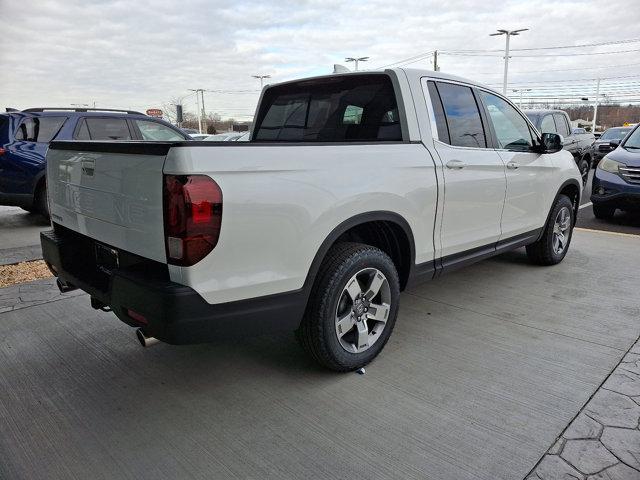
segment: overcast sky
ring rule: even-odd
[[[491,50],[504,48],[504,37],[489,37],[496,28],[530,28],[512,41],[512,48],[523,48],[587,44],[640,38],[640,9],[635,0],[555,2],[547,1],[425,1],[395,2],[391,0],[347,1],[224,1],[184,0],[180,1],[0,0],[0,107],[65,106],[76,103],[143,110],[169,103],[171,99],[188,95],[190,87],[225,91],[229,93],[206,93],[206,110],[238,118],[253,113],[260,83],[251,74],[270,74],[275,81],[331,72],[334,63],[343,63],[344,56],[371,56],[364,68],[375,68],[434,50]],[[595,77],[633,76],[618,80],[609,80],[610,84],[640,82],[640,51],[617,54],[534,57],[514,57],[526,54],[566,54],[639,50],[640,42],[578,49],[515,52],[510,65],[510,81],[517,82],[576,79],[578,86]],[[441,70],[499,86],[502,79],[503,60],[498,53],[485,52],[483,56],[440,55]],[[413,63],[412,67],[431,68],[430,57]],[[195,111],[195,96],[184,99],[185,108]],[[610,91],[624,91],[633,87],[625,84]],[[627,65],[619,68],[585,69],[613,65]]]

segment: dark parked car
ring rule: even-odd
[[[603,132],[599,139],[594,142],[592,148],[592,161],[594,168],[600,160],[608,153],[615,149],[615,146],[611,145],[611,141],[617,142],[619,144],[629,132],[633,130],[632,126],[627,127],[618,127],[610,128]]]
[[[601,219],[611,218],[617,209],[628,211],[636,210],[640,212],[640,127],[636,126],[621,142],[614,140],[609,141],[615,149],[607,154],[597,166],[593,179],[591,200],[593,204],[594,215]]]
[[[189,140],[188,136],[167,122],[133,111],[93,109],[32,108],[21,111],[8,108],[6,113],[0,113],[0,205],[20,206],[28,211],[41,213],[48,217],[48,208],[46,198],[45,165],[45,154],[50,140],[135,140],[178,141]]]
[[[559,110],[525,110],[524,112],[531,121],[541,133],[552,133],[559,134],[564,138],[563,148],[571,153],[581,173],[583,181],[583,185],[586,184],[592,160],[591,159],[592,151],[591,146],[595,140],[594,135],[581,128],[572,129],[569,117],[566,112]]]

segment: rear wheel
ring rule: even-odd
[[[397,315],[399,298],[399,280],[395,266],[389,256],[377,248],[362,244],[345,242],[332,247],[321,267],[314,285],[305,314],[297,335],[304,349],[320,364],[332,370],[341,372],[355,370],[367,364],[377,356],[386,343],[393,329]]]
[[[570,199],[565,195],[560,195],[553,206],[548,220],[541,238],[536,242],[526,247],[526,249],[529,259],[534,263],[541,265],[554,265],[561,262],[567,253],[571,239],[574,223],[574,214],[573,205]]]
[[[593,208],[594,216],[598,219],[610,219],[614,216],[615,208],[601,205],[593,204]]]

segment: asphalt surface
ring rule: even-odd
[[[135,479],[215,478],[396,479],[523,479],[585,404],[640,334],[640,310],[637,299],[637,268],[640,256],[636,238],[599,232],[576,231],[568,257],[560,265],[544,268],[528,264],[523,249],[477,264],[404,293],[396,329],[381,356],[363,374],[335,374],[318,369],[303,353],[290,334],[203,345],[178,347],[162,344],[144,351],[137,343],[133,330],[111,315],[91,309],[86,294],[0,313],[0,479],[50,478]]]

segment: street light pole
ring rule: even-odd
[[[504,35],[506,36],[504,64],[503,92],[505,96],[507,92],[508,76],[509,48],[510,48],[510,37],[518,35],[522,32],[528,30],[528,27],[523,29],[514,30],[498,29],[496,33],[490,34],[490,36],[497,36]]]
[[[355,66],[354,70],[358,72],[358,66],[359,62],[364,62],[368,61],[370,57],[366,56],[367,57],[349,57],[345,58],[345,62],[354,62]]]
[[[261,90],[263,89],[264,85],[264,79],[268,79],[272,77],[269,75],[252,75],[252,77],[260,80]]]
[[[592,133],[595,133],[596,127],[597,116],[598,108],[599,96],[600,82],[600,78],[597,79],[596,93],[594,105],[593,125],[592,129]]]

